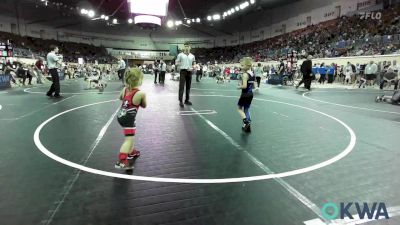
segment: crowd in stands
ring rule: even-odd
[[[79,58],[83,58],[84,61],[88,63],[95,63],[95,59],[99,64],[110,64],[116,62],[116,59],[108,54],[105,48],[101,47],[97,47],[92,45],[79,43],[65,42],[61,42],[54,40],[46,40],[37,38],[29,37],[25,37],[9,33],[0,32],[0,42],[10,41],[13,47],[13,56],[19,58],[17,57],[30,58],[37,58],[42,57],[43,59],[47,55],[49,46],[52,45],[59,46],[64,62],[68,62],[77,63]]]
[[[390,8],[380,11],[383,17],[379,20],[375,19],[361,19],[359,13],[352,16],[343,16],[337,19],[325,22],[292,32],[261,41],[237,46],[210,49],[198,48],[193,50],[199,61],[203,62],[236,63],[244,56],[250,56],[257,61],[265,61],[278,60],[294,52],[300,57],[310,53],[316,58],[347,56],[352,56],[393,54],[400,53],[399,49],[400,33],[400,5],[395,5]]]

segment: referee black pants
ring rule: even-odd
[[[160,84],[164,84],[165,83],[165,79],[166,71],[161,71],[159,75],[159,82]]]
[[[57,69],[50,69],[49,72],[52,78],[52,84],[48,92],[47,93],[48,96],[52,95],[54,92],[54,96],[59,96],[60,94],[60,88],[59,75]]]
[[[183,70],[180,70],[180,74],[179,91],[179,101],[182,102],[183,100],[183,95],[185,87],[186,85],[186,96],[185,101],[189,101],[190,97],[190,91],[192,79],[192,72],[185,69],[181,69]]]
[[[118,76],[119,78],[122,82],[124,85],[124,81],[125,69],[122,69],[118,70]]]

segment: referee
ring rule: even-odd
[[[59,49],[57,46],[51,45],[50,47],[51,51],[47,56],[47,64],[49,71],[50,74],[52,78],[52,84],[49,90],[46,95],[49,97],[53,97],[53,92],[55,98],[63,98],[60,94],[60,84],[59,79],[58,68],[60,65],[62,58],[62,56],[58,56]]]
[[[183,100],[183,93],[186,85],[186,93],[185,104],[187,105],[191,105],[193,104],[189,101],[190,99],[190,91],[192,79],[193,66],[195,65],[195,57],[194,55],[190,53],[190,45],[189,43],[185,43],[183,52],[182,52],[177,56],[176,63],[177,66],[180,70],[179,94],[179,102],[180,107],[184,107]]]
[[[124,81],[124,77],[126,69],[126,64],[122,57],[119,57],[118,68],[118,73],[117,71],[119,79],[121,80],[123,85],[125,84]]]

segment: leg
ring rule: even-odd
[[[296,89],[304,83],[304,77],[298,84],[296,87]]]
[[[154,80],[155,85],[157,82],[158,71],[156,69],[154,72],[155,79]]]
[[[52,78],[52,84],[48,92],[47,93],[48,96],[54,95],[52,94],[54,93],[56,89],[55,84],[55,73],[53,72],[57,72],[56,73],[58,72],[54,70],[50,70],[49,72]]]
[[[55,92],[54,96],[60,96],[60,85],[58,72],[55,69],[54,77],[51,79],[53,79],[54,87],[54,94]]]
[[[125,85],[124,74],[125,76],[125,70],[122,70],[121,72],[121,76],[122,84]]]
[[[186,72],[188,71],[184,70],[182,70],[180,71],[179,88],[179,101],[182,102],[183,102],[183,94],[186,81]]]
[[[192,78],[192,73],[189,71],[187,71],[186,74],[186,95],[185,102],[189,102],[190,98],[190,93]]]
[[[42,80],[42,74],[40,70],[37,70],[37,82],[38,84],[42,84],[43,83]]]
[[[33,78],[31,74],[28,74],[28,84],[30,85],[33,83],[31,83]]]
[[[310,78],[305,80],[304,81],[304,85],[306,89],[311,90],[311,84],[312,80]]]
[[[242,106],[238,106],[238,112],[240,116],[243,121],[246,121],[246,116],[245,111],[244,111]]]
[[[119,159],[115,166],[115,168],[120,169],[133,169],[133,168],[129,163],[128,159],[128,155],[132,148],[133,148],[134,142],[134,136],[126,136],[123,144],[122,144],[118,158]]]
[[[256,77],[257,81],[257,86],[259,89],[261,81],[261,77]]]
[[[122,75],[121,77],[122,73],[122,70],[118,70],[117,72],[119,80],[122,80]]]
[[[250,112],[249,108],[250,110],[250,106],[248,107],[244,107],[244,111],[246,118],[247,121],[250,122],[251,122],[251,117]]]
[[[166,71],[163,71],[162,83],[164,84],[165,82]]]
[[[126,136],[124,141],[120,149],[120,153],[124,154],[128,154],[132,152],[134,144],[135,138],[135,136]]]
[[[384,79],[382,79],[380,83],[380,89],[382,90],[384,87],[385,82],[388,82]]]

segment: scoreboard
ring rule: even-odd
[[[0,41],[0,57],[13,57],[13,48],[10,42],[11,41],[5,41],[7,42]]]

